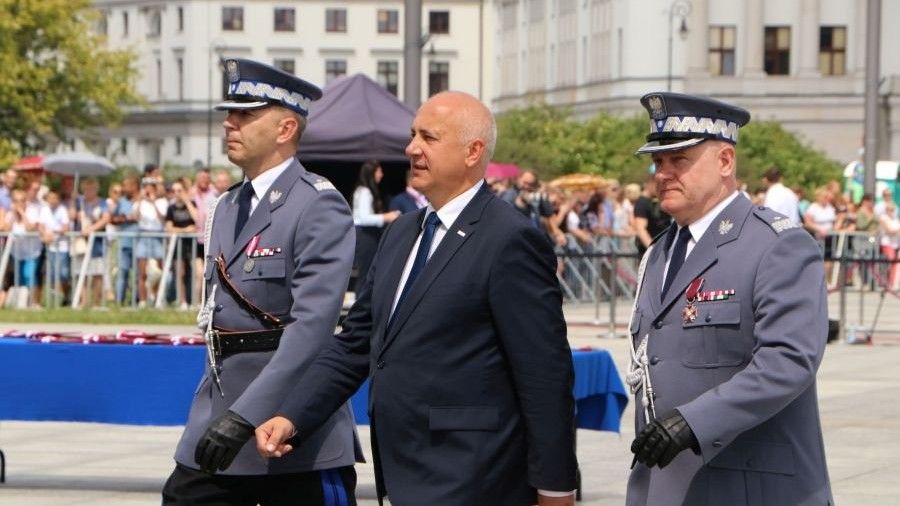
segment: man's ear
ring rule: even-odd
[[[485,144],[483,140],[477,137],[466,146],[466,155],[464,161],[467,167],[472,167],[478,165],[485,151]]]
[[[275,141],[279,144],[290,142],[298,135],[299,123],[296,117],[292,115],[287,115],[280,120],[279,119],[278,128],[278,135]]]
[[[720,175],[723,177],[732,177],[736,176],[736,168],[735,159],[736,159],[734,146],[728,143],[723,143],[722,147],[717,151],[717,161],[719,165]]]

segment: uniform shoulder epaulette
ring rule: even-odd
[[[307,173],[302,176],[304,180],[314,188],[318,192],[326,191],[331,190],[337,191],[336,187],[332,183],[332,182],[325,178],[316,174],[311,173]]]
[[[774,230],[777,235],[787,230],[801,227],[801,225],[793,220],[765,206],[756,206],[753,211],[754,215]]]

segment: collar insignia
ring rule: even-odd
[[[733,222],[727,219],[723,219],[719,224],[718,230],[721,235],[726,235],[733,227]]]
[[[277,190],[272,190],[269,195],[269,198],[270,204],[273,204],[281,198],[282,194],[283,193]]]

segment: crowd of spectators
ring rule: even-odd
[[[203,232],[209,208],[219,194],[232,184],[232,176],[224,170],[212,174],[207,170],[198,170],[193,181],[187,177],[165,179],[159,166],[148,165],[140,175],[129,175],[109,186],[104,197],[97,179],[90,177],[81,178],[77,193],[73,177],[53,181],[52,188],[48,187],[48,179],[43,172],[6,170],[0,176],[0,231],[5,246],[8,237],[12,240],[7,265],[0,288],[0,307],[40,307],[47,301],[55,301],[55,305],[68,305],[73,292],[73,282],[84,270],[84,282],[80,301],[82,306],[99,307],[111,304],[142,307],[154,304],[164,266],[166,236],[173,233],[183,234],[176,244],[168,283],[162,290],[166,302],[180,309],[187,309],[196,302],[203,254]]]

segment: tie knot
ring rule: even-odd
[[[441,222],[436,212],[430,212],[426,217],[424,223],[424,229],[434,229],[441,224]]]
[[[255,193],[251,181],[246,181],[248,182],[243,183],[238,196],[240,201],[250,202],[250,201]]]
[[[689,227],[685,226],[678,229],[677,241],[686,244],[692,237]]]

